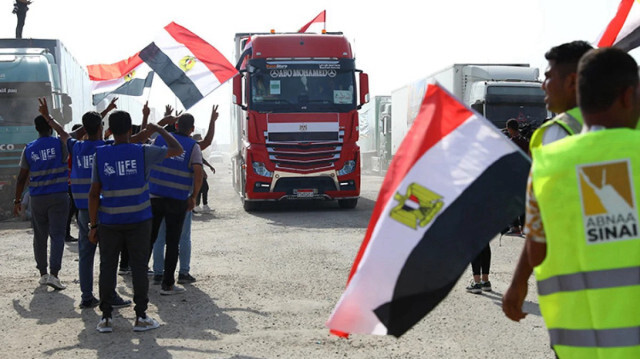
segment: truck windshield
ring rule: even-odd
[[[252,110],[263,112],[347,112],[356,109],[356,102],[355,79],[352,60],[350,65],[335,61],[330,63],[313,61],[280,62],[276,63],[268,62],[262,61],[252,61],[249,86],[251,95],[250,106]]]
[[[51,93],[51,87],[50,83],[0,83],[0,126],[33,126],[33,121],[38,113],[38,97],[42,97]]]
[[[507,120],[512,119],[516,119],[521,124],[520,128],[529,128],[534,129],[540,126],[547,117],[547,111],[544,103],[535,104],[519,105],[511,103],[491,103],[486,106],[485,117],[493,123],[499,128],[505,128]]]

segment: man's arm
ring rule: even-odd
[[[147,127],[154,132],[158,132],[163,138],[167,143],[168,146],[166,158],[177,156],[182,154],[184,151],[182,147],[178,141],[169,133],[163,128],[155,124],[150,123]]]
[[[196,200],[201,188],[203,180],[203,172],[202,174],[203,169],[201,164],[193,164],[192,166],[194,174],[193,183],[193,191],[191,195],[188,200],[188,206],[187,211],[191,211],[195,208]]]
[[[197,142],[202,150],[204,150],[211,145],[215,132],[215,123],[219,115],[217,111],[218,109],[218,105],[214,105],[212,109],[211,118],[210,116],[210,121],[207,133],[202,141]]]
[[[528,291],[528,279],[531,275],[533,271],[533,267],[530,266],[528,258],[527,247],[528,246],[524,245],[510,285],[505,292],[502,299],[502,309],[506,316],[510,319],[517,322],[526,317],[527,313],[522,312],[523,303]]]
[[[29,173],[29,169],[21,168],[17,178],[16,188],[15,193],[15,197],[13,213],[15,216],[19,216],[22,208],[20,202],[22,198],[22,194],[28,178]]]
[[[70,134],[65,131],[61,124],[51,117],[49,113],[46,98],[38,98],[39,104],[39,110],[40,114],[44,117],[48,124],[55,130],[62,141],[66,144],[67,140],[71,137],[77,138],[81,138],[85,133],[84,127],[81,127],[74,131]]]
[[[143,118],[140,132],[130,137],[130,143],[145,143],[151,134],[150,130],[147,129],[148,119],[150,114],[150,110],[148,106],[148,100],[143,107],[142,111],[143,115]]]
[[[88,203],[89,219],[90,223],[89,224],[90,230],[89,237],[89,241],[94,244],[98,243],[97,229],[98,219],[98,210],[100,202],[101,184],[100,182],[92,182],[89,193]]]
[[[215,168],[211,165],[203,158],[203,164],[207,166],[212,170],[213,174],[215,174]]]
[[[100,113],[101,117],[102,118],[104,119],[105,117],[111,110],[116,109],[117,109],[116,102],[118,99],[118,97],[114,97],[106,108]]]

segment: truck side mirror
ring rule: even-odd
[[[359,108],[363,105],[369,102],[369,85],[368,74],[361,72],[359,73],[360,95],[360,101]]]
[[[62,102],[63,106],[70,106],[72,103],[72,99],[69,95],[65,94],[62,94]]]
[[[236,75],[233,79],[233,89],[232,102],[237,105],[239,105],[244,111],[247,107],[243,105],[243,101],[242,84],[243,77],[242,74],[238,74],[240,75]]]

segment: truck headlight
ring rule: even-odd
[[[258,175],[266,177],[271,177],[273,176],[273,172],[268,171],[266,168],[265,164],[261,162],[252,162],[252,166],[255,173]]]
[[[341,176],[346,175],[351,173],[355,170],[356,162],[357,161],[351,160],[350,161],[346,161],[343,167],[343,168],[338,171],[337,172],[338,176]]]

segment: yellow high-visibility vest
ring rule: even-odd
[[[530,139],[530,150],[533,151],[533,149],[543,145],[543,140],[544,134],[549,127],[554,124],[558,124],[570,135],[574,135],[581,132],[583,125],[583,120],[580,108],[576,107],[558,115],[551,120],[546,122],[539,128],[535,130]]]
[[[546,257],[542,263],[534,269],[537,281],[540,308],[549,332],[552,346],[560,358],[640,358],[640,229],[638,207],[640,200],[640,153],[637,149],[640,139],[640,132],[629,129],[609,129],[574,136],[534,149],[532,173],[533,189],[539,205],[547,241]]]

